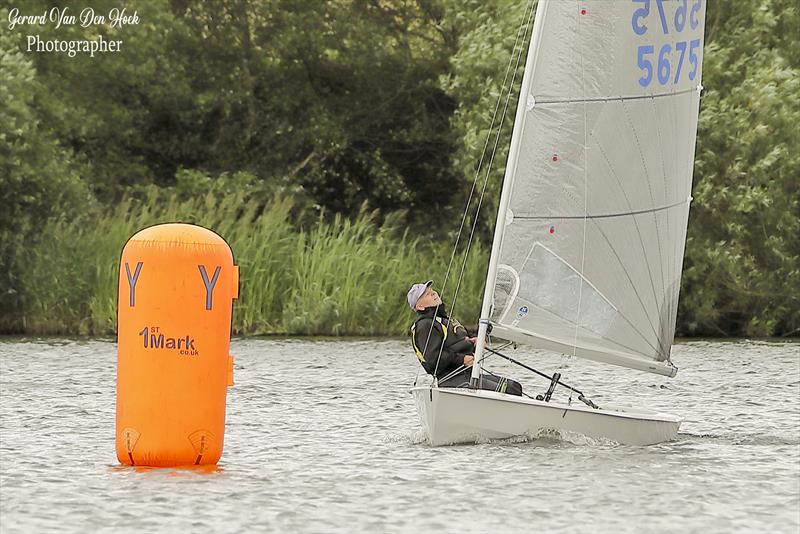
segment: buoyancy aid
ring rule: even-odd
[[[468,354],[472,354],[474,350],[473,344],[467,340],[468,332],[459,322],[448,317],[443,305],[426,308],[420,312],[417,319],[410,329],[413,348],[418,359],[428,373],[442,377],[463,364],[463,357]]]

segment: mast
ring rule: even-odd
[[[519,154],[519,148],[524,122],[525,113],[528,102],[535,64],[537,59],[538,49],[549,0],[539,0],[536,9],[536,13],[517,106],[508,157],[497,215],[490,258],[481,311],[470,384],[473,389],[477,387],[481,372],[481,367],[485,351],[485,344],[494,293],[500,250],[505,229],[505,219]]]

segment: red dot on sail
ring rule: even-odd
[[[558,161],[558,157],[557,154],[553,154],[552,159],[553,162]]]
[[[588,9],[581,9],[580,13],[582,14],[580,15],[586,15],[588,11],[586,10]]]
[[[550,234],[554,234],[555,232],[555,228],[554,226],[550,226],[549,231]]]

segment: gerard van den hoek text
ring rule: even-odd
[[[140,21],[137,11],[130,13],[124,8],[120,9],[114,8],[110,9],[106,15],[98,14],[92,7],[83,8],[78,15],[72,14],[68,7],[60,8],[54,7],[35,15],[20,14],[19,9],[14,7],[9,11],[8,22],[8,30],[13,30],[19,26],[44,26],[50,24],[57,29],[63,26],[72,26],[79,25],[84,28],[97,25],[115,29],[128,25],[138,25]],[[122,40],[109,40],[100,35],[94,39],[65,40],[57,39],[43,39],[38,34],[26,36],[26,52],[56,52],[65,53],[70,57],[74,57],[79,53],[88,53],[92,58],[96,53],[115,52],[121,51],[122,46]]]

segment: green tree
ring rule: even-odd
[[[41,82],[53,90],[40,109],[64,142],[93,165],[87,180],[102,200],[117,198],[125,188],[137,184],[173,185],[177,169],[193,169],[213,175],[246,171],[293,194],[308,197],[323,210],[356,215],[364,202],[383,213],[417,207],[448,213],[460,188],[450,162],[456,141],[449,124],[456,102],[439,87],[438,77],[447,67],[453,43],[438,27],[444,14],[435,2],[343,0],[315,2],[212,0],[143,0],[135,5],[141,24],[116,29],[107,27],[43,27],[41,39],[92,39],[99,31],[108,39],[122,39],[122,52],[91,57],[82,53],[68,61],[60,54],[37,54],[34,58]],[[117,5],[108,0],[92,5],[99,14]],[[49,4],[36,1],[28,9],[36,13]],[[418,224],[429,226],[429,218]]]
[[[143,0],[134,3],[140,24],[113,28],[108,25],[64,25],[57,29],[53,23],[35,27],[42,40],[104,39],[122,41],[121,52],[96,53],[94,58],[83,52],[70,59],[63,53],[28,53],[37,71],[37,80],[49,90],[37,102],[38,116],[49,125],[61,143],[73,149],[76,158],[88,166],[84,180],[100,199],[107,202],[119,198],[126,187],[139,184],[171,184],[178,167],[191,167],[202,160],[202,155],[213,141],[204,122],[203,93],[192,86],[187,72],[202,55],[181,47],[175,36],[185,31],[179,18],[174,16],[166,0]],[[97,14],[107,15],[112,8],[122,8],[117,1],[101,0],[90,5]],[[52,3],[34,0],[20,10],[26,13],[40,13],[52,7]],[[15,32],[24,48],[29,30],[17,28]],[[83,6],[71,4],[61,7],[73,15],[78,15]],[[133,14],[135,7],[127,7],[127,14]],[[218,87],[221,98],[228,93]]]
[[[800,328],[800,206],[800,63],[798,57],[800,10],[795,2],[783,0],[760,0],[756,2],[709,2],[704,67],[705,94],[702,98],[695,171],[694,201],[691,213],[679,317],[680,334],[767,336],[797,334]]]
[[[450,33],[457,36],[457,47],[450,59],[451,68],[439,78],[442,86],[459,104],[450,123],[459,139],[453,157],[454,171],[470,188],[475,181],[476,199],[471,205],[469,224],[473,222],[477,201],[485,181],[486,187],[477,228],[484,241],[490,239],[498,204],[513,126],[514,118],[532,27],[531,3],[508,0],[459,0],[447,2],[447,20],[451,26]]]
[[[90,204],[91,197],[80,178],[80,169],[73,161],[69,149],[61,146],[36,111],[35,102],[46,94],[47,88],[40,83],[30,59],[18,51],[16,41],[6,31],[0,34],[0,113],[0,219],[0,332],[17,330],[22,327],[17,311],[24,305],[25,298],[20,281],[19,267],[15,262],[18,251],[34,242],[41,227],[49,218],[73,215]],[[0,18],[7,20],[8,12],[0,9]]]

